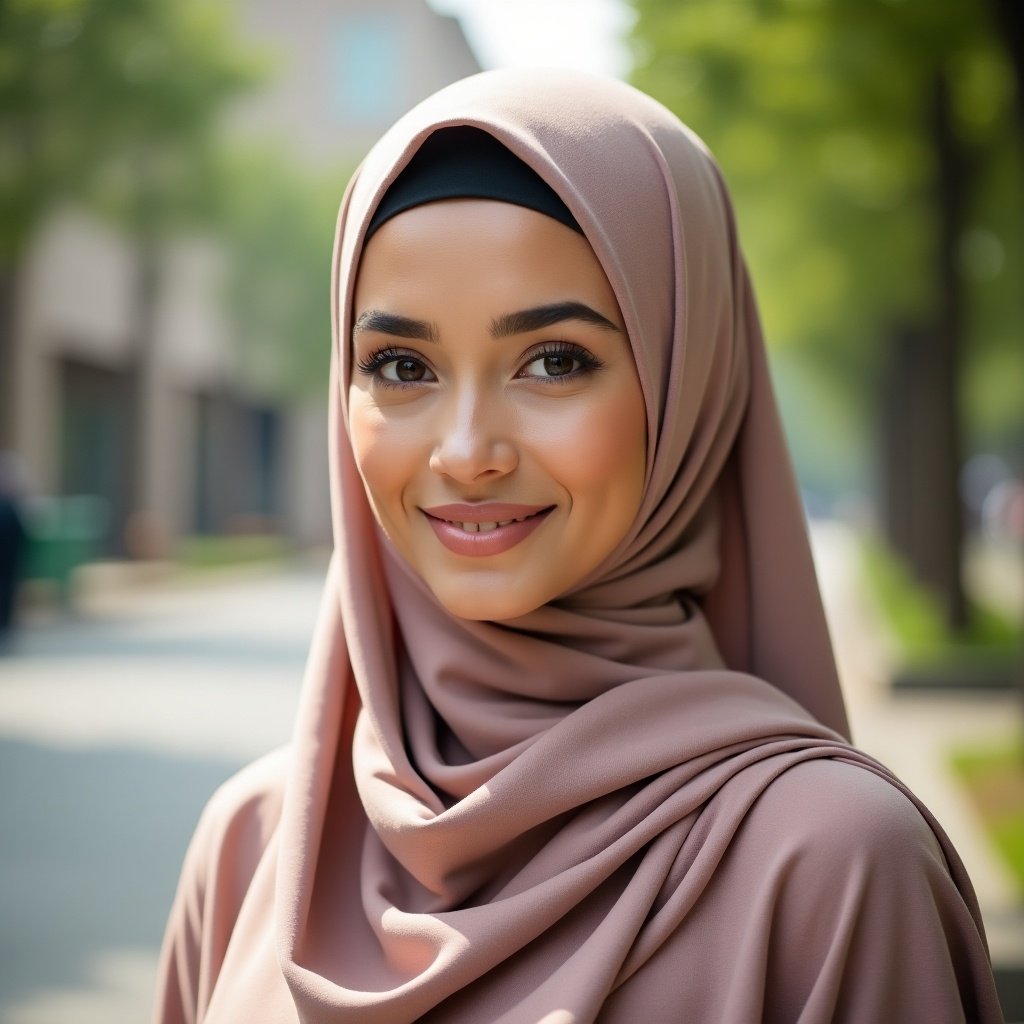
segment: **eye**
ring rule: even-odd
[[[386,347],[370,354],[364,359],[358,361],[357,365],[359,372],[372,379],[382,386],[397,387],[436,380],[434,375],[424,361],[413,353]]]
[[[553,343],[547,345],[524,365],[518,376],[544,380],[574,379],[599,369],[603,364],[592,354],[582,347],[568,343]]]
[[[527,368],[532,370],[530,375],[555,377],[569,375],[579,364],[579,360],[567,355],[548,355],[531,361]]]
[[[380,375],[386,380],[398,383],[413,383],[428,379],[428,371],[426,366],[418,360],[407,356],[403,356],[383,363],[379,368]]]

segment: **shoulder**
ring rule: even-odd
[[[246,766],[222,784],[209,799],[200,817],[186,853],[179,882],[176,903],[186,909],[191,928],[198,933],[208,932],[212,922],[218,932],[230,929],[258,867],[274,835],[280,816],[288,764],[288,748],[280,748]]]
[[[164,936],[158,976],[154,1019],[164,1024],[193,1024],[203,1016],[239,913],[259,865],[272,840],[279,820],[287,773],[288,749],[283,747],[246,766],[218,787],[204,808],[188,848]]]
[[[260,815],[279,805],[283,792],[290,748],[286,746],[276,749],[249,763],[232,775],[216,789],[206,804],[200,822],[234,823],[253,814]]]
[[[928,816],[893,778],[851,749],[848,755],[771,762],[769,758],[735,774],[704,808],[710,819],[690,831],[699,849],[686,855],[673,899],[683,909],[672,937],[645,967],[647,982],[622,987],[615,1004],[631,1007],[624,1019],[667,1019],[682,1006],[690,1018],[710,1021],[831,1022],[845,1024],[898,1021],[904,1024],[955,1024],[1000,1020],[985,945],[968,883],[962,891],[950,870],[957,856]],[[700,962],[699,977],[679,966]],[[703,886],[691,904],[688,886]]]
[[[816,936],[815,949],[834,948],[836,943],[863,947],[858,959],[876,962],[877,955],[897,956],[901,940],[912,943],[922,952],[949,963],[945,928],[954,920],[977,940],[978,925],[973,894],[956,854],[934,819],[892,778],[851,754],[851,759],[815,758],[792,765],[767,786],[753,805],[741,831],[740,845],[748,872],[755,872],[774,907],[774,924],[795,949],[809,936]],[[870,933],[872,943],[860,943]],[[862,953],[870,944],[871,956]]]
[[[208,801],[199,819],[188,856],[189,860],[202,862],[191,866],[210,869],[226,858],[230,861],[252,862],[252,870],[269,842],[279,819],[287,772],[289,747],[281,747],[245,766],[219,786]],[[234,865],[244,871],[245,863]]]
[[[954,849],[931,817],[896,780],[851,753],[851,758],[815,758],[791,766],[766,787],[751,809],[741,876],[747,888],[757,890],[771,911],[762,922],[770,968],[765,984],[766,1004],[775,1008],[764,1019],[791,1020],[943,1022],[996,1021],[999,1017],[984,937],[974,895]]]
[[[762,828],[776,836],[794,854],[829,859],[834,866],[843,862],[888,859],[895,852],[935,860],[945,867],[945,858],[935,832],[911,797],[894,781],[863,763],[833,758],[816,758],[796,763],[773,780],[762,793],[752,811]]]

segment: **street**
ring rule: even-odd
[[[73,616],[27,624],[0,666],[0,1019],[8,1024],[119,1024],[147,1019],[161,934],[187,841],[209,793],[239,766],[288,739],[324,570],[320,564],[279,570],[249,569],[169,581],[158,586],[103,589]]]

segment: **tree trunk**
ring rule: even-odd
[[[1024,136],[1024,5],[1018,0],[989,0],[997,35],[1002,42],[1015,78],[1016,88],[1016,110],[1022,134]]]
[[[959,485],[961,438],[958,387],[963,328],[961,283],[957,265],[958,245],[962,230],[967,183],[966,161],[953,125],[947,83],[941,75],[932,84],[930,129],[935,159],[935,260],[936,306],[932,324],[901,324],[892,329],[881,395],[883,514],[887,539],[915,576],[938,600],[948,628],[958,632],[966,626],[968,615],[962,580],[963,519]]]
[[[921,569],[923,578],[940,594],[947,622],[954,631],[962,631],[969,622],[962,577],[963,535],[963,509],[958,482],[962,458],[962,430],[959,395],[964,329],[962,280],[959,270],[959,245],[963,234],[968,183],[967,156],[956,132],[947,77],[941,71],[934,81],[932,100],[932,126],[936,168],[936,197],[938,220],[936,275],[938,298],[934,359],[934,394],[930,395],[933,427],[932,456],[935,460],[933,547]]]
[[[156,305],[159,287],[159,238],[153,210],[143,184],[137,223],[137,255],[133,304],[134,360],[129,372],[128,496],[129,506],[123,548],[130,557],[139,558],[163,557],[167,541],[152,500],[154,431],[154,408],[158,383],[158,365],[156,349]]]
[[[880,453],[880,488],[885,536],[889,545],[915,574],[920,560],[918,551],[919,527],[922,511],[920,496],[928,491],[928,479],[920,472],[925,465],[917,459],[927,427],[922,421],[921,392],[929,383],[922,379],[921,368],[927,366],[928,334],[917,324],[901,323],[890,326],[885,346],[886,356],[879,393]]]

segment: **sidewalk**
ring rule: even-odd
[[[947,764],[948,751],[960,743],[996,742],[1021,730],[1020,696],[1013,692],[980,691],[975,694],[893,693],[889,685],[892,654],[884,627],[860,580],[856,537],[843,524],[829,521],[812,524],[812,543],[855,743],[887,765],[922,799],[949,835],[966,866],[976,890],[986,925],[993,961],[997,967],[1024,970],[1024,906],[1008,870],[981,831],[977,817]]]
[[[149,1020],[155,983],[157,954],[185,848],[201,809],[218,784],[245,763],[288,740],[325,571],[321,560],[313,562],[183,573],[155,566],[92,566],[80,581],[74,613],[35,607],[0,663],[0,1019],[5,1024],[125,1024]]]

